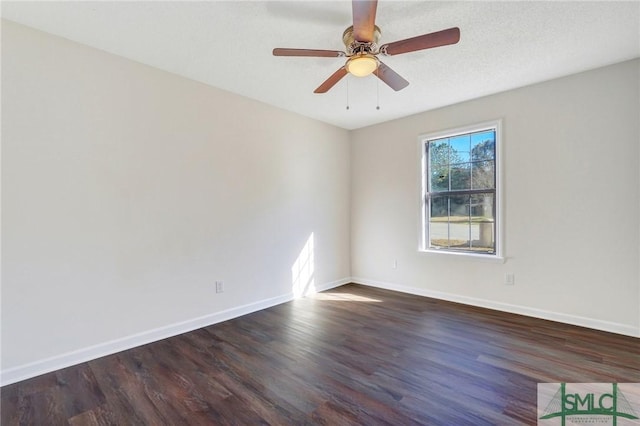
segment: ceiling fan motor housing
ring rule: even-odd
[[[378,43],[381,33],[380,28],[376,25],[374,29],[372,40],[371,42],[363,42],[355,39],[353,33],[353,26],[348,27],[343,34],[343,42],[345,45],[347,56],[358,54],[377,54],[378,47]]]

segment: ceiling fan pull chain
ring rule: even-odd
[[[377,101],[376,110],[380,110],[379,99],[379,79],[376,79],[376,89]]]
[[[347,76],[346,83],[346,110],[348,110],[350,109],[349,104],[349,79]]]

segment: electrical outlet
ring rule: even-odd
[[[507,285],[514,285],[515,283],[515,277],[514,273],[505,273],[504,280],[504,284]]]
[[[216,281],[215,284],[216,293],[220,293],[224,292],[224,283],[221,281]]]

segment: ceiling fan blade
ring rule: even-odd
[[[407,81],[384,63],[380,62],[379,61],[379,65],[374,74],[395,91],[401,90],[410,84]]]
[[[460,32],[459,28],[455,27],[444,30],[394,42],[386,44],[380,47],[380,51],[385,53],[388,55],[394,55],[432,48],[447,45],[454,44],[458,42],[460,38]]]
[[[344,65],[333,74],[324,82],[316,89],[315,88],[314,93],[326,93],[330,89],[340,80],[348,73]]]
[[[369,43],[373,42],[375,25],[375,21],[377,5],[377,0],[352,0],[353,26],[353,36],[356,41]]]
[[[345,53],[341,51],[326,50],[308,49],[277,48],[273,49],[273,56],[283,56],[306,57],[338,57],[345,56]]]

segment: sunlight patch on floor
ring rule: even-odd
[[[373,302],[378,303],[382,302],[382,300],[356,295],[348,293],[330,292],[321,292],[323,293],[318,293],[313,297],[318,300],[339,301],[367,302]]]

